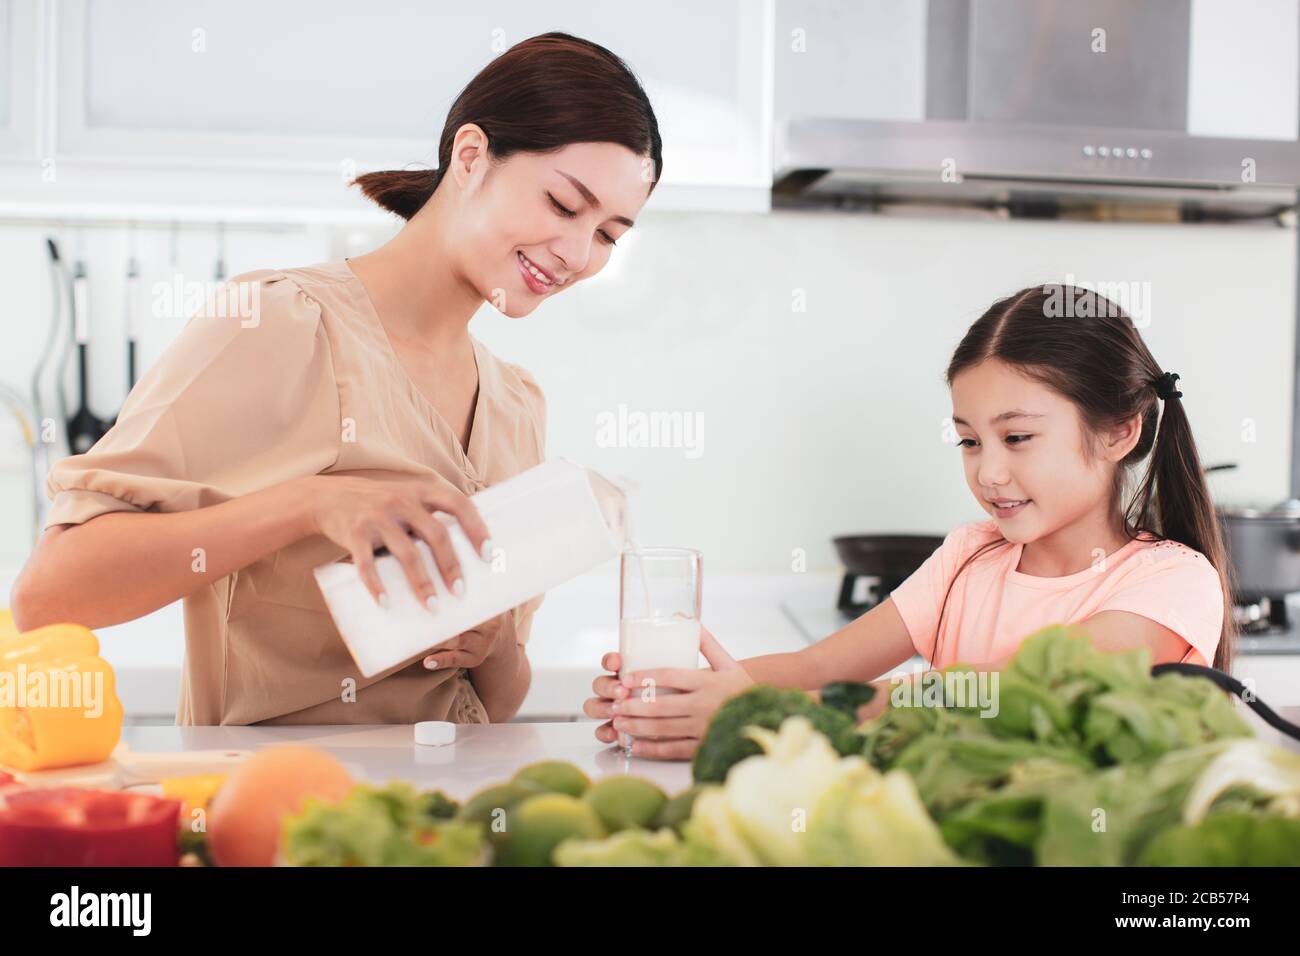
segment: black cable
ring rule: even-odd
[[[1176,673],[1207,678],[1223,689],[1237,697],[1270,726],[1289,737],[1300,740],[1300,727],[1280,716],[1266,704],[1252,694],[1247,698],[1248,688],[1240,681],[1226,673],[1211,667],[1185,663],[1168,663],[1156,665],[1151,669],[1152,676],[1159,676],[1165,673]]]

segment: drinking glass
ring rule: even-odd
[[[624,551],[621,557],[619,650],[621,661],[620,675],[657,668],[679,668],[694,669],[699,666],[702,557],[700,551],[678,548],[639,548]],[[648,685],[629,689],[643,700],[653,701],[659,694],[675,694],[679,690]],[[627,756],[631,756],[632,734],[619,733],[619,743]]]

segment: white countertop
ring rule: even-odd
[[[396,779],[408,780],[421,789],[438,789],[461,801],[486,785],[507,780],[521,767],[544,758],[571,761],[594,780],[604,776],[630,774],[651,779],[671,795],[691,786],[690,765],[684,761],[655,761],[624,757],[619,749],[600,743],[594,736],[595,721],[457,726],[457,742],[440,748],[414,745],[411,725],[300,726],[286,727],[206,727],[138,726],[124,728],[123,739],[134,752],[168,752],[192,750],[254,749],[290,741],[327,751],[348,766],[356,779],[380,785]]]
[[[461,801],[485,786],[507,780],[521,767],[540,760],[565,760],[577,765],[592,779],[628,773],[652,780],[671,795],[691,785],[690,764],[686,761],[659,761],[625,757],[620,750],[594,738],[595,720],[573,722],[516,723],[458,726],[456,743],[438,748],[415,745],[411,725],[204,727],[148,726],[125,727],[121,738],[134,752],[169,752],[199,750],[255,749],[290,742],[316,747],[335,756],[348,767],[356,779],[379,785],[398,779],[409,781],[421,789],[438,789]],[[1300,752],[1300,743],[1267,726],[1259,717],[1239,703],[1236,708],[1261,739]],[[1293,722],[1300,721],[1300,708],[1283,708],[1282,716]]]

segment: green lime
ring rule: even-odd
[[[683,827],[690,817],[696,798],[703,788],[703,785],[694,785],[669,799],[662,807],[653,823],[653,828],[669,827],[681,833]]]
[[[496,811],[508,811],[526,798],[539,794],[542,789],[526,781],[512,782],[491,785],[479,791],[468,799],[461,808],[457,815],[460,819],[479,822],[491,828],[495,820],[502,815]]]
[[[607,835],[595,811],[580,799],[565,793],[544,793],[527,798],[507,813],[505,837],[497,846],[495,864],[502,866],[552,866],[552,851],[568,838],[600,839]]]
[[[596,781],[581,798],[594,809],[607,829],[612,832],[632,828],[648,828],[667,802],[667,796],[657,785],[645,779],[633,776],[612,776]]]
[[[513,782],[527,781],[539,786],[543,791],[564,793],[576,797],[581,796],[590,785],[590,780],[578,767],[569,762],[554,760],[549,760],[531,764],[520,769],[513,778]]]

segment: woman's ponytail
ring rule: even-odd
[[[1151,383],[1163,406],[1147,473],[1127,515],[1130,525],[1137,528],[1155,530],[1161,537],[1181,543],[1201,553],[1219,573],[1224,600],[1224,623],[1213,666],[1226,672],[1231,667],[1233,622],[1231,613],[1233,602],[1232,571],[1217,512],[1212,500],[1179,390],[1173,390],[1177,374],[1164,373]]]
[[[653,168],[648,188],[652,190],[663,172],[662,141],[654,111],[638,79],[621,59],[601,45],[559,31],[526,38],[494,58],[470,81],[451,104],[439,141],[436,170],[386,171],[363,174],[353,181],[372,201],[410,221],[433,194],[450,162],[456,133],[467,124],[477,125],[487,137],[488,148],[494,160],[504,160],[518,152],[549,153],[575,143],[615,143],[650,161]]]
[[[414,217],[433,194],[442,176],[443,168],[428,170],[381,171],[366,173],[353,179],[352,184],[360,187],[365,196],[384,208],[408,220]]]

